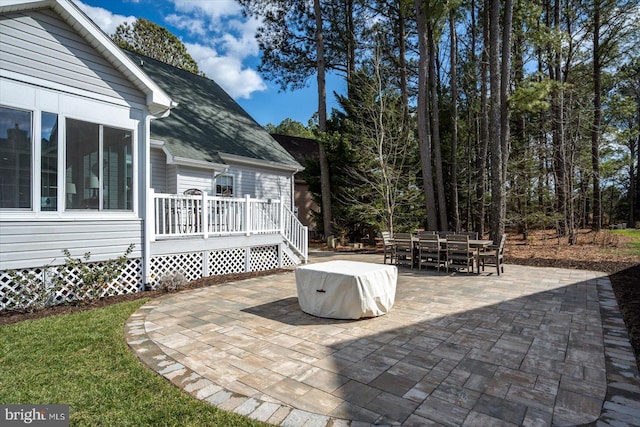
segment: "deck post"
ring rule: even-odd
[[[155,190],[152,188],[150,188],[147,193],[146,204],[146,209],[145,222],[149,224],[145,227],[148,238],[150,242],[156,241],[156,236],[155,229],[158,223],[158,214],[155,209]]]
[[[251,247],[247,246],[244,251],[245,256],[244,262],[245,260],[244,272],[250,272],[251,270]]]
[[[146,192],[146,196],[144,199],[143,225],[144,235],[142,245],[142,266],[143,276],[141,286],[141,290],[144,290],[145,286],[151,283],[151,242],[155,242],[155,229],[157,221],[157,215],[155,211],[155,193],[154,189],[149,187]]]
[[[200,221],[202,228],[203,236],[204,240],[208,238],[209,230],[209,214],[210,210],[208,204],[208,199],[206,191],[202,191],[201,206],[200,212],[201,214],[201,221]]]
[[[284,200],[283,196],[280,196],[279,217],[280,232],[282,236],[286,236],[285,221],[285,217]]]
[[[251,215],[252,213],[250,200],[251,200],[250,194],[246,194],[245,197],[245,230],[246,236],[250,236],[252,224],[251,223]]]
[[[209,270],[209,251],[206,250],[201,252],[202,258],[202,277],[207,277],[210,275]]]

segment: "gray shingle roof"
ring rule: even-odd
[[[319,144],[317,140],[307,138],[274,133],[270,135],[288,152],[300,163],[304,165],[307,160],[319,160]]]
[[[151,121],[151,137],[165,142],[165,146],[173,156],[218,163],[224,163],[219,154],[224,153],[256,159],[294,168],[301,168],[300,164],[265,130],[213,80],[193,74],[142,55],[127,51],[125,52],[178,104],[166,118]]]

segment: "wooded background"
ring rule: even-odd
[[[261,49],[260,73],[286,90],[304,87],[315,77],[318,86],[317,115],[306,125],[289,120],[266,127],[273,132],[314,138],[320,142],[319,160],[307,162],[305,175],[320,206],[319,232],[355,241],[383,230],[406,231],[421,228],[433,230],[476,230],[496,240],[508,226],[526,235],[528,229],[553,228],[574,243],[578,227],[598,229],[619,222],[633,226],[640,220],[640,176],[638,172],[640,120],[640,7],[636,0],[427,0],[239,0],[247,15],[262,20],[257,36]],[[340,108],[327,112],[325,73],[337,73],[346,80],[346,93],[338,96]],[[114,37],[123,47],[159,43],[138,41],[136,26],[122,27]],[[177,49],[179,62],[193,68],[188,54]]]
[[[320,165],[308,164],[307,175],[325,211],[322,229],[333,228],[329,233],[356,239],[382,229],[464,229],[490,233],[495,239],[508,225],[524,233],[531,228],[556,227],[561,234],[575,235],[576,228],[591,227],[597,230],[614,222],[635,224],[639,215],[638,141],[640,118],[639,6],[636,1],[516,0],[387,1],[335,0],[309,1],[241,0],[248,14],[264,20],[258,35],[263,57],[260,72],[286,90],[303,86],[314,76],[319,80],[319,113],[311,126],[323,147]],[[347,93],[339,98],[340,108],[327,116],[323,81],[326,71],[339,72],[347,82]],[[301,135],[300,127],[287,120],[269,130]],[[331,181],[321,186],[319,177],[327,175]]]

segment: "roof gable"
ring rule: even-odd
[[[139,89],[145,94],[147,106],[150,113],[156,115],[164,115],[173,105],[171,98],[151,79],[135,65],[107,35],[70,0],[1,0],[0,5],[0,13],[17,12],[49,8],[55,12],[110,63]]]
[[[167,149],[174,156],[202,160],[213,163],[224,163],[223,157],[228,158],[238,156],[247,159],[252,159],[264,162],[264,166],[283,166],[291,170],[298,170],[303,168],[289,153],[213,80],[185,71],[142,55],[126,51],[129,56],[165,91],[178,102],[178,106],[172,109],[170,116],[151,123],[151,135],[153,139],[164,141]]]

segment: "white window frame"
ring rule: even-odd
[[[215,177],[214,187],[215,191],[215,195],[219,197],[234,197],[235,188],[235,180],[233,175],[229,174],[220,174]],[[223,187],[223,185],[218,183],[218,182],[221,178],[225,179],[229,179],[231,183],[230,185],[224,185],[224,187],[231,187],[231,193],[229,194],[223,194],[223,192],[218,192],[218,186]]]
[[[31,208],[12,208],[0,209],[0,222],[10,221],[63,219],[67,220],[98,219],[139,219],[139,201],[140,193],[145,191],[139,178],[141,167],[140,156],[145,154],[139,140],[145,120],[144,108],[139,110],[130,106],[120,106],[40,87],[36,87],[19,82],[12,82],[0,78],[0,105],[6,108],[31,112],[32,116],[31,140],[32,144],[31,163],[32,167],[31,174]],[[66,129],[65,122],[67,118],[79,120],[130,131],[132,136],[131,152],[132,158],[132,202],[130,210],[65,210],[66,196],[65,164],[66,156]],[[41,133],[41,115],[44,112],[58,115],[58,172],[58,189],[56,210],[41,211],[41,144],[39,140]]]

